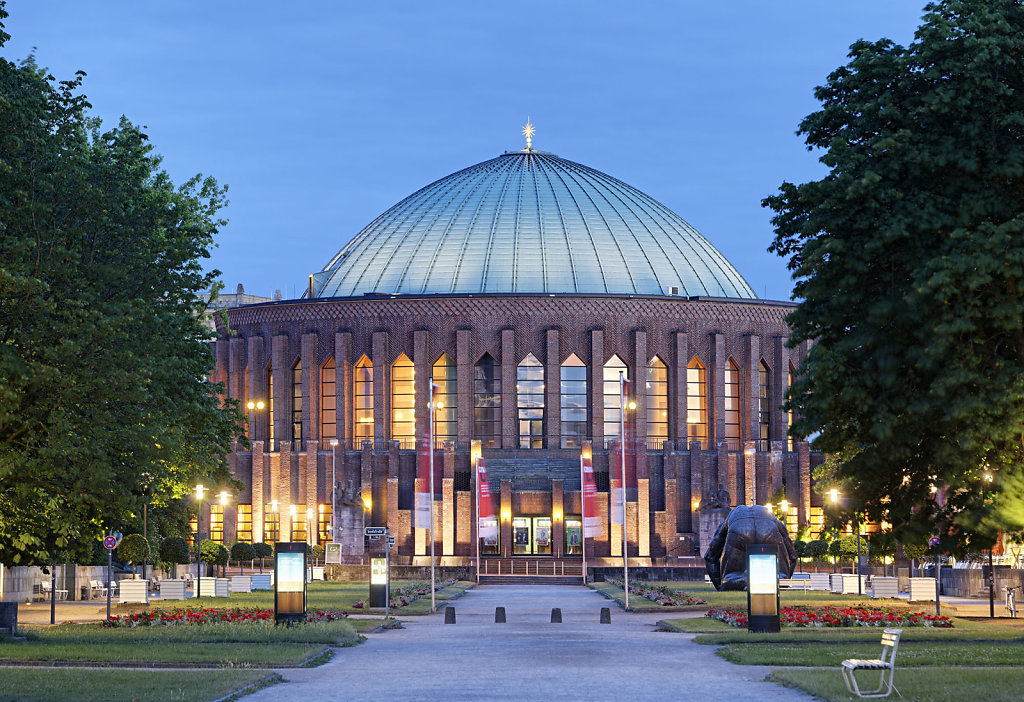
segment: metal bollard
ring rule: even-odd
[[[610,612],[610,608],[606,607],[600,609],[600,624],[611,624]]]
[[[551,612],[551,623],[562,623],[562,617],[560,608],[553,608]]]
[[[447,606],[445,609],[445,624],[456,624],[456,609],[452,606]]]
[[[494,623],[506,623],[506,612],[504,607],[496,607],[495,612]]]

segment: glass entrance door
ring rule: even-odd
[[[531,554],[531,519],[526,517],[514,517],[512,521],[513,543],[513,554],[518,555],[527,555]]]
[[[552,534],[550,517],[533,517],[534,539],[534,548],[533,553],[539,555],[550,555]]]
[[[565,520],[565,555],[582,555],[582,520],[577,517],[567,517]]]

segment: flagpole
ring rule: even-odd
[[[581,448],[580,464],[581,470],[581,543],[583,584],[587,584],[586,549],[587,518],[586,509],[586,481],[584,467],[584,463],[583,448]]]
[[[474,499],[475,505],[475,518],[476,518],[474,531],[476,544],[476,576],[477,584],[480,583],[481,553],[480,548],[480,541],[481,539],[479,531],[480,519],[480,484],[479,461],[479,455],[474,460],[474,473],[475,495]]]
[[[429,455],[429,481],[428,488],[430,531],[431,583],[431,613],[436,612],[435,593],[436,583],[435,579],[434,510],[433,506],[434,498],[433,470],[434,458],[434,421],[435,416],[434,397],[434,385],[433,376],[429,377],[429,399],[428,403],[429,413],[429,443],[428,447]]]
[[[625,610],[629,611],[629,596],[627,540],[626,505],[626,469],[625,424],[624,420],[626,411],[624,379],[624,371],[620,370],[619,374],[620,392],[620,441],[621,475],[622,523],[623,547],[624,587],[625,595]]]

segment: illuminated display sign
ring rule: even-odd
[[[748,630],[757,633],[772,633],[780,631],[778,575],[778,546],[774,544],[768,545],[747,545],[747,556]]]
[[[778,583],[777,555],[773,553],[768,554],[750,554],[749,559],[749,586],[751,594],[770,594],[774,595],[777,591]]]
[[[274,598],[275,622],[284,621],[288,623],[305,620],[306,604],[306,544],[279,542],[275,546],[275,561]]]
[[[387,582],[387,560],[384,558],[371,558],[371,585],[385,585]]]

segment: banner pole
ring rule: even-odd
[[[586,501],[586,477],[585,479],[583,448],[581,447],[580,463],[581,475],[581,540],[582,566],[582,572],[583,584],[586,585],[587,581],[586,546],[587,524]]]
[[[476,579],[478,585],[480,582],[481,557],[479,525],[480,527],[480,484],[479,461],[479,456],[474,457],[474,476],[475,494],[474,498],[475,506],[475,526],[474,531],[476,546]]]
[[[627,547],[628,543],[627,536],[626,509],[626,463],[625,430],[625,415],[626,409],[625,398],[624,371],[619,371],[620,396],[620,444],[621,470],[622,531],[623,539],[623,562],[624,572],[625,610],[629,611],[628,551]]]
[[[429,443],[428,447],[429,455],[429,483],[428,487],[430,532],[431,582],[431,613],[436,613],[435,590],[436,585],[435,576],[435,562],[434,499],[433,465],[434,461],[434,420],[435,416],[434,395],[434,379],[430,375],[428,388],[429,398],[428,402],[429,414]]]

